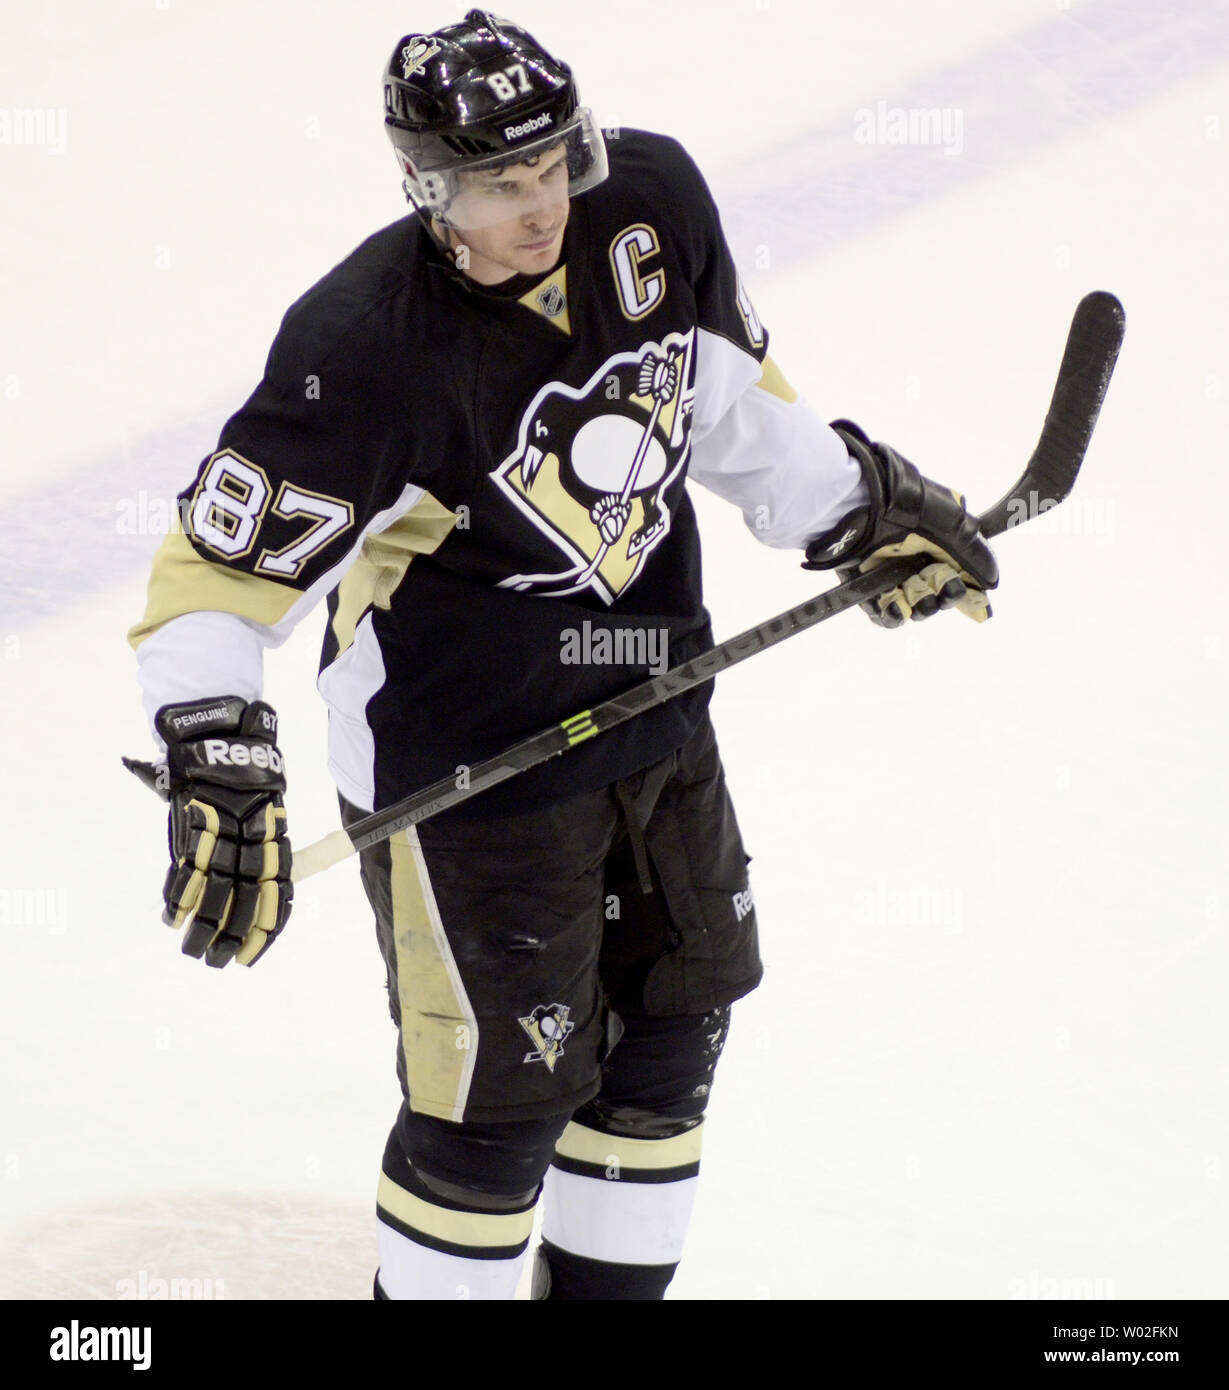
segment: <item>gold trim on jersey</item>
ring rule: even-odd
[[[741,276],[736,276],[736,302],[744,323],[744,327],[751,345],[757,349],[765,344],[766,338],[763,326],[742,282]]]
[[[402,582],[415,555],[433,553],[451,531],[459,516],[425,491],[415,506],[385,530],[366,537],[358,556],[339,584],[332,628],[338,644],[337,656],[342,655],[353,644],[357,624],[371,605],[388,611],[393,594]]]
[[[660,1170],[682,1167],[698,1163],[701,1156],[703,1123],[679,1135],[661,1139],[638,1139],[612,1135],[591,1129],[571,1120],[555,1145],[558,1155],[577,1161],[604,1167],[616,1162],[621,1170]]]
[[[479,1045],[479,1027],[440,917],[415,825],[390,840],[392,917],[401,1038],[412,1111],[455,1122],[462,1121]]]
[[[520,304],[543,317],[562,332],[570,336],[571,330],[566,281],[566,265],[562,265],[518,300]]]
[[[129,630],[128,639],[134,650],[165,623],[193,611],[215,611],[231,613],[267,626],[276,626],[303,593],[286,585],[208,560],[199,554],[184,533],[178,531],[167,534],[155,555],[148,586],[147,606],[143,619]]]
[[[479,1248],[515,1247],[528,1241],[532,1233],[534,1218],[534,1207],[522,1212],[496,1213],[479,1213],[459,1211],[437,1206],[409,1192],[382,1172],[380,1176],[377,1195],[378,1206],[398,1221],[414,1230],[451,1245]]]
[[[766,355],[762,362],[761,376],[755,385],[788,403],[792,404],[798,400],[798,393],[784,377],[780,369],[770,356]]]

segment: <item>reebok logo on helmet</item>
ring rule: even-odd
[[[544,112],[535,117],[515,125],[505,127],[503,132],[505,140],[511,140],[536,131],[553,124],[553,116],[548,112]]]

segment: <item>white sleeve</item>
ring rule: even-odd
[[[193,611],[165,623],[140,645],[137,653],[138,673],[144,709],[152,727],[157,710],[166,704],[191,702],[219,695],[235,695],[249,702],[260,699],[263,685],[263,649],[277,642],[272,630],[227,612]],[[155,742],[162,744],[155,732]]]
[[[158,709],[167,704],[233,694],[249,702],[260,698],[263,690],[263,656],[265,648],[281,646],[294,628],[340,581],[358,557],[368,536],[385,531],[419,508],[430,515],[425,523],[437,545],[456,518],[420,488],[407,485],[394,505],[374,515],[341,560],[304,591],[217,565],[201,556],[180,531],[168,535],[155,558],[145,618],[128,635],[136,651],[143,704],[151,726]],[[160,750],[164,747],[155,731],[154,738]]]
[[[689,476],[722,498],[739,507],[750,530],[762,542],[778,548],[799,548],[836,524],[843,515],[870,500],[858,465],[849,455],[843,441],[788,384],[769,357],[762,363],[726,338],[702,328],[698,331],[697,378]]]

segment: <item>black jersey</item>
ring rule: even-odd
[[[607,131],[610,177],[572,202],[559,264],[549,273],[482,288],[454,266],[414,214],[373,235],[290,308],[274,341],[261,385],[230,420],[181,501],[185,533],[168,537],[155,563],[146,618],[133,632],[149,709],[176,698],[260,691],[260,656],[326,595],[329,612],[318,684],[330,707],[330,766],[345,798],[366,810],[382,807],[701,651],[713,641],[702,596],[699,534],[684,484],[689,472],[741,505],[754,532],[772,544],[803,544],[855,496],[859,477],[836,437],[806,409],[767,358],[767,336],[737,276],[708,187],[682,146],[661,134]],[[682,695],[467,803],[452,814],[492,815],[611,783],[681,747],[700,722],[712,686]]]

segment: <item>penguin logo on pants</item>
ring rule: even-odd
[[[528,1016],[517,1019],[533,1041],[535,1049],[524,1056],[523,1063],[529,1063],[541,1060],[545,1063],[549,1071],[553,1072],[558,1059],[563,1055],[563,1042],[576,1025],[568,1019],[570,1006],[553,1003],[536,1006]]]

